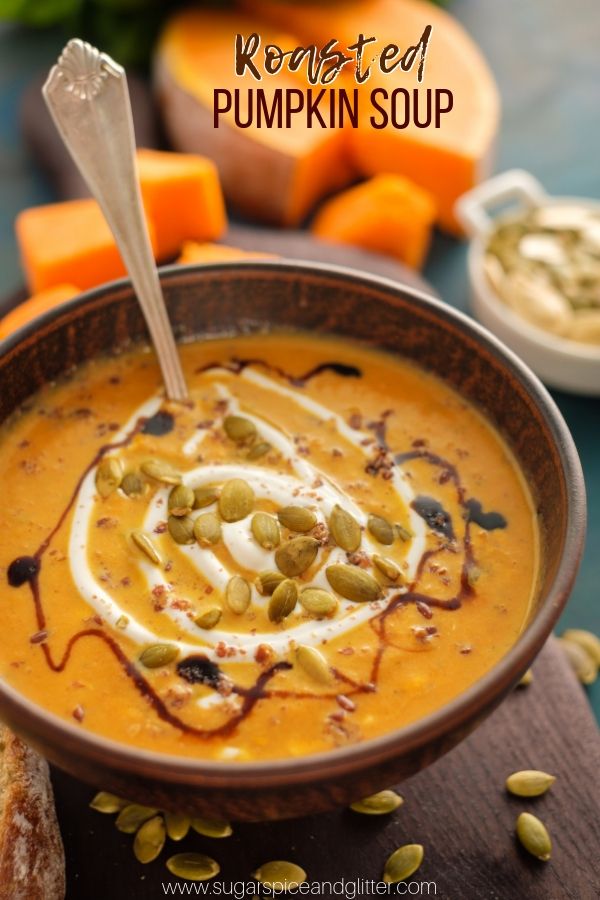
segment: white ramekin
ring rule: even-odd
[[[468,254],[472,307],[475,316],[521,357],[545,383],[553,387],[576,393],[600,396],[600,347],[572,341],[546,332],[519,316],[502,301],[489,283],[484,271],[483,263],[486,241],[494,222],[490,214],[490,207],[503,205],[503,214],[510,203],[512,211],[520,206],[531,207],[557,203],[576,204],[600,211],[600,202],[587,199],[564,197],[551,197],[533,176],[522,170],[510,170],[483,183],[462,196],[456,203],[456,215],[471,239]]]

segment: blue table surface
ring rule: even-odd
[[[498,81],[502,97],[503,113],[496,158],[496,171],[519,167],[531,171],[551,193],[600,198],[600,16],[596,0],[487,0],[454,0],[449,6],[480,45]],[[0,292],[8,293],[22,284],[12,227],[14,218],[21,208],[54,200],[53,191],[27,155],[20,138],[18,120],[19,97],[33,74],[48,69],[62,47],[63,34],[23,32],[0,24]],[[554,396],[572,432],[582,460],[588,492],[589,518],[585,556],[569,605],[559,628],[577,626],[600,632],[600,400],[554,392]],[[461,309],[468,308],[468,284],[464,244],[437,234],[424,274],[446,301]],[[600,717],[600,681],[588,692]]]

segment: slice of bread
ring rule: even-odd
[[[7,728],[0,723],[0,900],[63,900],[66,891],[64,851],[57,820],[48,766],[45,760],[21,741]]]

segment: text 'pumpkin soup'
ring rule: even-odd
[[[486,673],[514,643],[525,624],[536,584],[538,541],[531,499],[510,452],[482,416],[440,381],[408,364],[346,342],[281,335],[205,341],[180,348],[192,400],[188,406],[165,405],[155,358],[145,350],[86,364],[71,378],[44,390],[3,429],[0,458],[2,548],[0,561],[5,573],[0,675],[14,687],[45,708],[96,733],[129,744],[192,757],[242,761],[310,754],[381,735],[438,709]]]

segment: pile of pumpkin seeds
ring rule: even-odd
[[[583,343],[600,344],[600,212],[582,205],[558,203],[531,208],[517,216],[499,220],[489,237],[484,258],[484,268],[488,281],[501,300],[526,320],[547,331]]]

